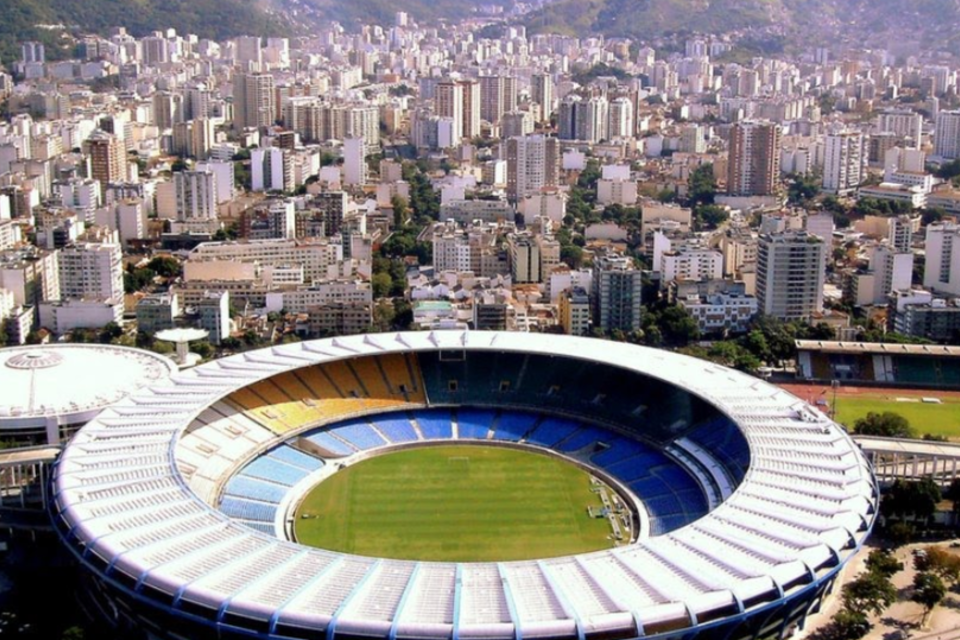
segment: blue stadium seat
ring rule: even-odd
[[[637,441],[624,438],[607,439],[605,442],[610,445],[610,448],[591,457],[591,461],[598,466],[603,468],[634,456],[652,451],[650,447]]]
[[[311,472],[322,468],[324,464],[322,460],[297,450],[288,445],[283,445],[267,453],[269,457]]]
[[[359,450],[363,450],[385,445],[387,442],[373,429],[369,423],[364,420],[358,420],[340,424],[335,426],[329,430],[330,432],[354,445]]]
[[[724,418],[717,418],[700,425],[685,435],[699,445],[712,452],[719,463],[723,465],[732,478],[738,483],[742,480],[749,465],[749,447],[742,433],[733,423]]]
[[[500,415],[495,424],[495,431],[493,435],[494,439],[506,440],[515,442],[520,440],[536,423],[539,418],[537,414],[521,412],[514,412],[504,411]]]
[[[580,450],[599,441],[604,441],[609,440],[615,437],[609,432],[600,429],[589,427],[585,427],[561,442],[556,446],[560,451],[567,452],[572,452]]]
[[[277,505],[260,502],[228,496],[221,501],[220,508],[221,512],[232,518],[268,522],[272,522],[276,515]]]
[[[240,475],[256,478],[287,486],[292,486],[308,475],[308,470],[292,466],[268,456],[262,456],[252,461],[243,468]]]
[[[544,419],[530,435],[527,439],[528,442],[541,445],[545,447],[552,447],[571,435],[581,427],[580,423],[565,419],[549,417]]]
[[[456,411],[459,437],[466,439],[486,439],[487,434],[495,418],[495,412],[491,410],[467,409],[461,409]]]
[[[393,443],[399,443],[419,440],[419,436],[413,427],[409,419],[404,415],[392,414],[394,415],[385,417],[377,416],[371,418],[378,429]]]
[[[448,439],[452,438],[452,430],[451,411],[445,410],[434,410],[422,411],[415,413],[415,417],[425,438],[430,439]]]
[[[322,431],[306,436],[307,440],[328,451],[335,455],[344,456],[351,455],[357,451],[354,447],[334,437],[326,431]]]
[[[288,486],[280,485],[247,476],[241,474],[230,479],[225,488],[225,495],[264,502],[277,503],[281,501],[288,490]]]

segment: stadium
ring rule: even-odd
[[[832,589],[840,571],[868,536],[877,513],[878,488],[863,455],[842,429],[795,397],[756,378],[683,355],[591,339],[501,332],[442,331],[364,335],[284,345],[224,358],[175,375],[108,408],[79,432],[58,460],[53,482],[52,518],[63,540],[82,562],[104,614],[161,638],[475,639],[782,638],[794,632]],[[408,488],[432,472],[483,495],[505,467],[519,472],[503,485],[515,500],[558,493],[549,473],[561,473],[588,498],[571,497],[570,526],[586,532],[583,546],[570,552],[543,513],[500,503],[477,521],[513,512],[512,520],[483,534],[496,537],[484,562],[469,549],[448,548],[453,517],[422,528],[442,539],[407,554],[422,538],[375,528],[358,541],[308,546],[304,527],[324,528],[359,516],[366,501],[378,500],[376,512],[417,527],[430,511],[403,519],[431,500],[431,490]],[[324,503],[331,513],[310,505],[317,492],[356,472],[372,479],[369,491],[338,489]],[[512,557],[512,536],[543,535]],[[487,453],[500,463],[491,475],[480,474]],[[413,463],[387,464],[414,455]],[[430,464],[430,455],[451,464]]]

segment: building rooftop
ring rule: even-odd
[[[909,344],[877,343],[843,342],[808,340],[796,340],[797,350],[815,350],[827,353],[866,354],[893,354],[960,357],[960,346],[927,345]]]
[[[67,417],[101,409],[142,388],[165,379],[176,369],[172,361],[163,356],[142,350],[107,345],[75,344],[59,344],[0,349],[0,425],[7,421],[19,421],[52,416]]]

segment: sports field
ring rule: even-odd
[[[496,561],[551,557],[612,547],[608,521],[588,517],[587,506],[601,506],[600,498],[590,490],[590,477],[585,471],[556,457],[509,448],[468,445],[453,445],[411,449],[376,457],[339,471],[308,494],[298,509],[295,530],[299,543],[343,552],[380,557],[440,561]]]
[[[956,391],[872,388],[845,386],[841,385],[836,392],[836,420],[851,428],[857,419],[865,416],[870,412],[882,413],[888,411],[900,414],[907,419],[918,435],[928,434],[945,436],[951,439],[960,440],[960,394]],[[799,397],[813,403],[820,402],[821,410],[828,411],[833,399],[833,392],[828,386],[780,385]],[[936,398],[940,403],[923,402],[921,398]]]

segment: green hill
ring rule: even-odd
[[[141,36],[158,29],[175,28],[180,33],[193,33],[201,37],[221,39],[244,34],[271,35],[282,32],[283,20],[270,12],[255,0],[5,0],[0,27],[0,61],[5,66],[19,59],[19,43],[26,40],[40,40],[46,44],[49,59],[69,57],[73,52],[68,38],[63,38],[63,31],[38,28],[38,25],[63,24],[73,33],[105,33],[112,27],[123,26],[135,36]]]

